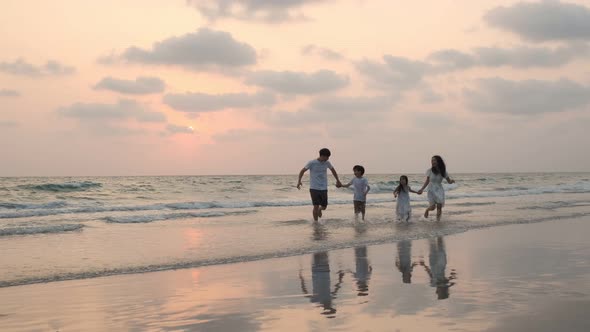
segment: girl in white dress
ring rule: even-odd
[[[427,177],[422,187],[417,194],[421,194],[428,185],[428,196],[429,206],[424,213],[424,217],[428,219],[429,212],[437,208],[437,221],[440,220],[442,213],[442,208],[445,202],[445,193],[442,184],[443,178],[450,184],[456,182],[450,178],[446,170],[446,166],[443,160],[440,156],[436,155],[431,158],[431,168],[426,172]]]
[[[397,198],[396,209],[396,215],[398,221],[404,221],[409,222],[411,215],[411,210],[409,192],[418,193],[412,189],[408,184],[408,178],[406,175],[402,175],[399,180],[399,184],[393,193],[395,198]]]

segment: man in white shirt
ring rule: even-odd
[[[335,169],[329,161],[328,161],[331,155],[330,149],[324,148],[319,151],[319,158],[309,161],[305,167],[300,171],[297,186],[299,190],[302,185],[302,177],[307,170],[310,170],[310,194],[313,206],[313,218],[316,223],[322,216],[322,211],[326,209],[328,204],[328,192],[327,169],[330,169],[337,182],[336,187],[340,188],[342,185]]]

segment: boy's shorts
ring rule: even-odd
[[[319,205],[325,208],[328,204],[328,190],[322,190],[310,189],[310,194],[313,205]]]
[[[354,206],[354,212],[357,213],[361,213],[365,211],[366,202],[365,201],[361,201],[353,200]]]

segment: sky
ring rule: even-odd
[[[332,151],[331,162],[340,173],[351,174],[353,165],[362,164],[369,173],[422,173],[429,167],[432,154],[444,157],[449,172],[513,172],[590,171],[589,135],[590,121],[590,1],[418,0],[116,0],[90,1],[62,0],[37,2],[4,0],[0,2],[0,176],[172,175],[251,174],[295,174],[325,146]]]

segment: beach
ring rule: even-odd
[[[549,221],[533,224],[503,226],[432,238],[325,251],[288,257],[213,266],[1,288],[0,321],[4,331],[312,331],[327,330],[350,331],[588,331],[590,323],[586,316],[590,303],[590,243],[587,239],[590,228],[590,218]]]

